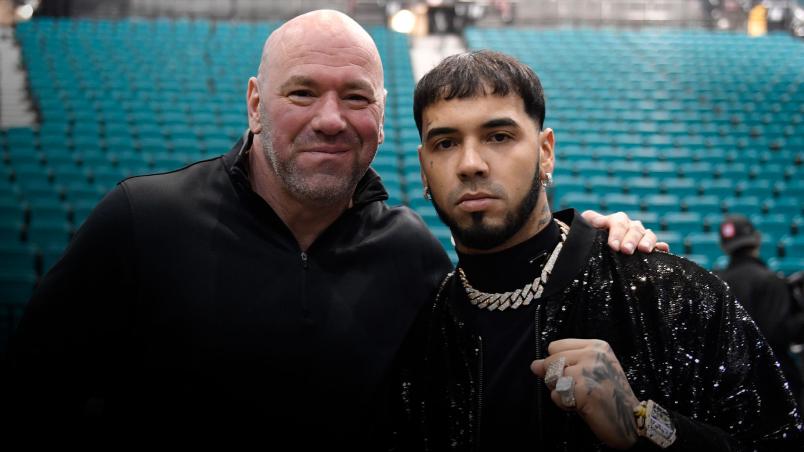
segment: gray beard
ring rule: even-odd
[[[263,119],[267,117],[267,111],[261,108],[261,118],[262,136],[260,140],[263,154],[273,170],[289,192],[298,199],[313,202],[317,204],[339,203],[351,198],[358,183],[368,169],[361,168],[357,159],[349,174],[325,175],[328,183],[318,184],[312,184],[299,168],[293,158],[283,161],[279,159],[274,151],[271,140],[270,124]]]

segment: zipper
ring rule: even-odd
[[[306,251],[301,251],[300,254],[303,271],[300,276],[301,287],[300,288],[300,300],[299,300],[302,310],[303,320],[306,322],[310,320],[311,314],[307,298],[307,292],[308,278],[311,274],[308,270],[309,266],[309,257]]]
[[[483,341],[481,336],[478,336],[477,345],[478,343],[478,398],[476,419],[477,423],[476,434],[476,446],[475,450],[481,450],[480,446],[481,436],[481,415],[483,407],[483,397],[484,393],[483,380],[484,371],[483,356]]]
[[[544,444],[543,419],[543,413],[542,409],[543,403],[543,395],[544,391],[542,385],[538,385],[536,392],[536,409],[538,441],[537,444]],[[542,342],[540,338],[542,328],[541,321],[542,303],[540,303],[536,306],[535,313],[535,337],[536,359],[544,359],[544,353],[542,349]]]

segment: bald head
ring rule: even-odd
[[[272,33],[265,43],[258,76],[248,79],[247,105],[254,146],[262,150],[263,162],[255,162],[255,168],[262,168],[267,193],[286,193],[286,199],[314,205],[348,205],[360,178],[364,175],[384,137],[383,127],[385,96],[382,65],[377,48],[369,34],[349,17],[336,11],[322,10],[305,14],[289,21]]]
[[[382,88],[383,70],[378,50],[373,40],[366,30],[346,14],[333,10],[317,10],[296,17],[285,23],[270,35],[264,45],[258,74],[261,79],[267,80],[275,69],[285,63],[287,59],[297,57],[301,52],[316,53],[323,59],[348,51],[353,57],[350,63],[362,66],[371,73],[380,83],[379,87]]]

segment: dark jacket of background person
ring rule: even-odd
[[[791,390],[798,401],[801,400],[802,377],[789,352],[789,347],[792,341],[800,337],[804,329],[804,320],[801,315],[793,315],[793,303],[787,283],[767,268],[761,260],[750,255],[749,250],[732,254],[728,267],[718,274],[728,284],[733,294],[751,316],[771,346],[790,385]]]
[[[802,424],[796,407],[771,350],[741,306],[734,299],[720,279],[691,262],[666,253],[625,255],[613,253],[606,246],[606,232],[596,232],[578,215],[568,211],[555,216],[572,227],[533,318],[536,359],[544,358],[549,342],[564,338],[599,338],[610,343],[638,399],[652,399],[669,411],[677,430],[677,440],[668,450],[701,451],[754,450],[801,450]],[[453,276],[446,282],[429,315],[420,318],[408,349],[410,363],[402,374],[399,439],[401,450],[496,450],[494,444],[477,444],[483,422],[483,343],[457,314],[456,303],[469,303],[459,279]],[[510,428],[532,431],[532,440],[523,449],[583,451],[607,450],[578,415],[557,409],[543,381],[533,376],[533,393],[521,395],[532,400],[536,407],[533,419],[510,418]],[[654,448],[640,439],[636,447]]]
[[[43,422],[63,425],[81,417],[90,398],[101,425],[136,432],[135,437],[157,430],[175,433],[174,427],[190,424],[195,438],[235,425],[237,434],[263,437],[272,444],[292,444],[301,451],[313,445],[367,449],[377,431],[385,431],[387,391],[394,358],[419,309],[431,300],[440,279],[452,267],[443,249],[418,216],[406,208],[390,208],[383,202],[388,197],[376,173],[370,169],[357,186],[352,206],[303,253],[289,230],[264,200],[251,190],[246,165],[250,140],[241,140],[228,154],[166,174],[129,178],[117,186],[97,207],[70,245],[63,258],[46,276],[28,305],[9,350],[11,400],[0,402],[1,409],[20,424],[43,426]]]

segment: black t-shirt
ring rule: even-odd
[[[537,386],[540,382],[530,369],[531,362],[536,359],[535,320],[537,299],[528,305],[503,311],[480,309],[470,304],[464,292],[450,297],[455,303],[458,314],[470,324],[482,339],[483,381],[483,405],[481,411],[481,447],[507,451],[522,450],[524,445],[532,444],[536,434],[533,419]],[[560,228],[552,221],[543,231],[528,240],[512,248],[494,254],[470,255],[459,253],[459,267],[463,269],[469,282],[475,289],[490,293],[503,293],[521,288],[532,281],[539,274],[549,255],[560,240]]]

